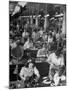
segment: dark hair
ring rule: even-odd
[[[56,56],[60,56],[61,53],[62,55],[62,48],[58,48],[55,52]]]
[[[25,67],[28,67],[29,63],[27,63],[26,62]]]
[[[27,61],[25,65],[27,68],[29,64],[32,63],[33,63],[33,67],[35,65],[35,61],[34,58],[28,58],[28,60],[31,59],[31,61],[27,62],[29,61]]]
[[[24,65],[27,67],[28,67],[30,63],[32,63],[34,68],[34,63],[32,62],[28,62]]]

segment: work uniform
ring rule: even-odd
[[[55,53],[51,53],[53,54],[49,54],[51,55],[49,56],[47,61],[49,62],[50,66],[49,72],[49,76],[50,80],[53,80],[54,81],[57,86],[59,82],[59,78],[62,74],[62,70],[64,65],[64,60],[63,56],[61,56],[57,58],[56,54]]]
[[[39,72],[36,67],[32,68],[31,69],[24,66],[24,68],[23,66],[20,72],[20,76],[23,81],[24,81],[28,80],[26,79],[29,78],[34,74],[39,78],[40,77]]]

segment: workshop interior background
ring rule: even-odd
[[[10,89],[19,88],[27,88],[40,87],[65,86],[66,84],[66,6],[65,4],[61,4],[41,3],[33,2],[15,1],[9,1],[9,87]]]

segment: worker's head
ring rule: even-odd
[[[33,68],[34,64],[33,63],[29,63],[28,67],[31,68]]]
[[[28,68],[33,68],[34,66],[35,65],[31,62],[29,62],[24,65]]]
[[[32,58],[29,58],[26,64],[25,65],[25,66],[30,68],[34,67],[34,63]]]

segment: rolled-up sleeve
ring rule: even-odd
[[[38,69],[35,67],[34,68],[34,74],[37,75],[38,79],[40,76]]]
[[[24,68],[22,68],[19,75],[20,75],[20,78],[24,80],[25,79],[24,74]]]

